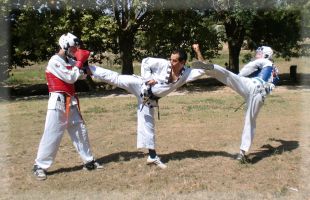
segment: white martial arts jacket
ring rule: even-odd
[[[176,82],[168,83],[168,82],[171,71],[171,65],[169,61],[164,59],[148,57],[142,60],[141,69],[141,75],[146,81],[149,80],[153,79],[157,81],[158,83],[152,86],[152,91],[154,95],[158,97],[162,97],[166,96],[170,93],[183,85],[187,83],[195,80],[199,78],[206,73],[203,69],[194,69],[184,66],[184,67],[178,80],[174,81]]]

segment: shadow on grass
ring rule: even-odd
[[[279,139],[269,139],[272,141],[280,142],[281,144],[276,147],[271,146],[270,144],[266,144],[262,146],[263,150],[253,153],[249,154],[251,164],[254,164],[265,158],[272,156],[281,154],[284,152],[291,151],[299,147],[299,141],[287,141]],[[160,156],[162,161],[166,163],[172,160],[180,160],[188,158],[204,158],[216,156],[226,157],[234,159],[236,155],[223,151],[209,151],[189,150],[184,151],[178,151],[167,154],[161,154]],[[148,155],[139,151],[130,152],[124,151],[126,152],[120,152],[111,154],[97,159],[98,162],[103,165],[112,162],[117,162],[128,161],[132,159],[139,158],[137,159],[144,158]],[[83,165],[76,166],[67,168],[62,168],[52,171],[47,172],[48,175],[50,175],[67,172],[72,172],[82,170]]]
[[[223,151],[207,151],[189,150],[185,150],[187,151],[168,153],[170,154],[162,154],[160,155],[161,159],[163,162],[167,162],[171,160],[180,160],[188,158],[203,158],[215,156],[219,156],[233,158],[236,156]],[[121,152],[115,153],[105,156],[102,157],[96,160],[99,163],[104,165],[105,164],[112,162],[117,162],[128,161],[132,159],[138,158],[138,159],[142,158],[146,158],[147,154],[144,153],[139,151],[136,151],[132,152]],[[60,168],[56,170],[47,172],[47,175],[51,175],[61,173],[78,171],[83,169],[83,165],[79,165],[79,166],[70,167],[66,168]]]
[[[271,141],[275,141],[280,143],[280,145],[276,147],[271,146],[270,144],[266,144],[260,147],[264,150],[262,150],[254,153],[250,153],[249,155],[251,165],[252,164],[254,164],[260,161],[265,158],[281,154],[288,151],[291,151],[298,148],[299,146],[299,142],[297,141],[287,141],[279,139],[275,139],[273,138],[269,140]]]
[[[170,154],[163,154],[161,155],[161,159],[163,162],[167,162],[171,160],[180,160],[188,158],[204,158],[216,156],[226,157],[233,158],[235,157],[235,155],[222,151],[207,151],[189,150],[185,150],[187,151],[168,153]]]
[[[100,158],[96,159],[97,162],[101,164],[106,164],[111,162],[115,162],[128,161],[135,158],[141,158],[145,157],[146,154],[142,152],[136,151],[134,152],[120,152],[111,154]],[[56,170],[47,172],[47,175],[51,175],[61,173],[67,172],[71,172],[78,171],[83,169],[83,165],[78,165],[80,166],[76,166],[67,168],[60,168]]]

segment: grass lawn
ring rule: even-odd
[[[272,95],[268,97],[258,117],[256,134],[249,156],[251,160],[250,164],[240,165],[234,158],[239,149],[244,117],[244,110],[233,111],[244,101],[234,92],[225,86],[212,86],[199,82],[189,84],[177,92],[160,100],[160,120],[156,120],[156,141],[158,154],[169,167],[164,170],[146,164],[147,151],[136,149],[136,98],[130,95],[109,95],[105,93],[81,94],[80,103],[83,116],[86,122],[93,153],[100,163],[104,166],[103,170],[90,172],[82,170],[82,164],[66,132],[63,138],[55,162],[48,172],[48,179],[43,182],[36,181],[31,172],[44,126],[48,96],[24,98],[8,101],[0,101],[0,155],[2,172],[0,178],[1,199],[230,199],[309,199],[310,193],[310,134],[309,105],[310,94],[309,85],[310,75],[309,58],[300,58],[289,61],[275,58],[275,62],[282,74],[289,74],[291,65],[298,65],[297,72],[304,80],[298,85],[283,85],[277,88]],[[11,85],[45,83],[44,72],[46,63],[40,63],[24,69],[15,69],[10,73],[15,74],[6,82]],[[214,62],[223,66],[228,56],[224,51]],[[139,74],[139,63],[135,63],[135,73]],[[120,66],[110,66],[110,68],[120,71]]]
[[[257,133],[250,153],[251,163],[244,165],[240,164],[233,159],[239,148],[241,132],[243,124],[243,110],[234,111],[243,101],[237,94],[227,87],[206,88],[199,92],[185,92],[160,99],[161,120],[156,120],[156,136],[157,150],[162,159],[169,167],[165,170],[146,165],[146,151],[136,149],[136,99],[132,96],[117,97],[97,96],[93,97],[85,96],[81,98],[82,113],[87,125],[93,153],[105,169],[91,172],[82,170],[82,164],[66,132],[62,141],[54,164],[49,170],[48,179],[43,182],[36,181],[31,172],[40,138],[44,127],[47,99],[20,100],[0,103],[1,119],[1,169],[5,169],[5,173],[1,173],[1,196],[5,199],[144,199],[307,199],[309,195],[309,116],[309,105],[306,100],[310,98],[310,90],[297,87],[288,87],[280,86],[266,101],[257,121]]]

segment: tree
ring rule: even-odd
[[[84,41],[85,47],[100,54],[105,51],[111,51],[121,56],[122,74],[133,74],[133,59],[140,59],[143,55],[167,56],[174,47],[184,47],[189,51],[192,42],[199,42],[206,51],[207,57],[211,58],[215,56],[219,48],[219,39],[229,44],[229,63],[232,71],[239,72],[239,58],[241,47],[246,43],[251,50],[262,44],[272,46],[278,55],[287,57],[295,55],[299,49],[301,13],[298,8],[294,7],[290,1],[268,0],[257,1],[235,0],[222,0],[218,1],[210,0],[99,0],[65,0],[61,1],[47,0],[27,1],[13,0],[5,1],[6,9],[10,8],[9,14],[4,17],[10,24],[10,66],[25,66],[30,61],[35,61],[45,60],[59,48],[57,42],[59,36],[65,32],[73,32]],[[225,37],[214,30],[218,25],[223,26],[225,31]],[[281,34],[278,30],[289,33],[288,35]],[[294,30],[290,29],[293,25]]]
[[[224,26],[226,37],[224,41],[228,43],[229,53],[229,66],[231,70],[237,73],[239,72],[239,57],[241,49],[245,41],[251,51],[261,45],[268,45],[273,47],[276,51],[278,55],[285,56],[296,56],[299,48],[298,42],[301,40],[300,34],[301,28],[300,24],[301,15],[298,9],[292,8],[292,2],[287,1],[269,0],[256,1],[238,0],[222,0],[220,1],[211,0],[207,1],[197,1],[193,7],[199,10],[205,10],[205,16],[211,18],[219,24]],[[283,32],[290,32],[290,37],[283,36]],[[294,30],[292,30],[289,24],[293,26]],[[281,29],[273,28],[275,27],[281,27]]]
[[[65,16],[66,10],[60,9],[60,4],[58,9],[54,8],[54,3],[39,4],[39,1],[35,4],[25,1],[23,5],[14,3],[11,4],[11,9],[8,16],[10,39],[10,67],[18,66],[23,67],[31,64],[29,62],[36,62],[46,60],[59,48],[57,43],[58,41],[59,35],[63,34],[62,29],[59,29],[61,16]]]
[[[85,39],[85,48],[90,48],[91,50],[100,52],[106,49],[112,42],[106,44],[105,35],[101,33],[103,31],[100,25],[96,26],[99,27],[96,31],[102,34],[94,35],[91,31],[95,22],[101,23],[105,19],[100,10],[88,9],[82,4],[78,4],[74,1],[60,2],[62,1],[38,1],[35,3],[23,1],[25,2],[15,7],[16,3],[12,3],[7,6],[9,11],[6,17],[9,25],[10,41],[10,62],[9,66],[12,67],[16,66],[23,67],[31,64],[29,62],[36,62],[48,59],[59,47],[58,42],[59,36],[66,32],[72,32],[77,36],[83,40]],[[114,30],[108,25],[104,32],[111,32]],[[16,0],[15,2],[20,2]]]
[[[301,55],[308,56],[310,56],[310,46],[309,42],[310,34],[310,0],[308,0],[304,5],[303,3],[302,15],[303,19],[302,17],[302,37],[306,40],[308,40],[309,41],[303,44],[302,45],[302,50]]]
[[[220,10],[216,12],[218,18],[223,24],[225,28],[226,36],[226,40],[228,44],[229,54],[229,64],[228,62],[229,69],[237,73],[239,70],[239,57],[242,46],[246,35],[246,31],[251,27],[251,23],[253,19],[253,15],[255,11],[251,9],[243,9],[239,2],[235,2],[235,5],[228,5],[227,10]]]
[[[148,0],[107,0],[105,1],[99,1],[100,9],[108,15],[113,16],[117,26],[116,33],[118,48],[120,55],[121,62],[122,68],[122,74],[133,74],[133,62],[134,56],[133,58],[134,45],[135,37],[137,33],[140,26],[147,21],[147,17],[149,16],[149,11],[152,5],[156,1]]]
[[[1,26],[0,33],[0,81],[5,80],[8,76],[8,70],[7,66],[9,65],[9,57],[8,59],[9,53],[9,42],[8,33],[8,20],[6,17],[8,14],[9,10],[7,7],[3,6],[1,9],[0,20],[0,28]]]
[[[204,52],[210,59],[216,56],[220,47],[220,38],[216,30],[212,21],[203,18],[201,14],[196,12],[189,8],[186,9],[170,8],[168,9],[158,9],[153,11],[153,16],[146,25],[142,26],[139,35],[141,39],[138,41],[138,45],[144,50],[142,56],[146,55],[166,58],[170,55],[171,51],[177,48],[182,48],[190,52],[193,57],[195,52],[191,52],[191,45],[195,42],[201,43],[201,48],[205,50]]]
[[[248,46],[252,49],[264,44],[271,45],[273,49],[275,49],[277,55],[287,59],[291,57],[295,57],[299,56],[299,52],[300,48],[299,42],[302,41],[302,26],[301,19],[302,21],[301,9],[293,7],[283,8],[285,7],[280,7],[275,10],[258,10],[257,15],[253,21],[253,26],[254,28],[249,31]]]
[[[133,74],[133,59],[138,59],[147,54],[157,56],[166,55],[171,52],[172,47],[181,46],[190,48],[190,43],[195,40],[202,41],[204,47],[208,47],[208,52],[210,56],[216,55],[218,48],[218,40],[210,21],[204,20],[200,20],[202,15],[196,13],[189,9],[184,12],[182,10],[164,9],[169,1],[150,0],[146,1],[140,0],[109,0],[95,1],[87,0],[83,1],[75,0],[67,0],[60,3],[55,3],[55,1],[46,1],[42,0],[34,4],[27,4],[12,10],[11,15],[14,19],[11,24],[12,46],[12,64],[16,66],[27,66],[29,60],[34,61],[44,60],[53,53],[58,46],[57,41],[58,37],[65,32],[72,32],[77,36],[81,38],[84,43],[85,48],[92,50],[98,55],[107,50],[119,54],[122,66],[122,74]],[[200,32],[207,33],[204,35],[196,34]],[[150,38],[156,38],[156,43]],[[28,37],[29,32],[33,33]]]

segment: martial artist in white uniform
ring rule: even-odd
[[[137,112],[137,148],[144,148],[149,149],[149,155],[147,161],[148,164],[155,164],[161,168],[166,168],[166,165],[162,163],[155,150],[155,132],[154,111],[154,107],[158,107],[158,99],[167,95],[188,82],[196,80],[205,73],[203,69],[192,69],[185,66],[185,64],[187,57],[186,53],[182,50],[172,52],[170,61],[159,58],[153,58],[149,57],[142,60],[141,67],[141,76],[131,75],[122,75],[116,72],[96,66],[90,66],[89,68],[94,78],[95,78],[110,84],[124,89],[136,96],[138,101]]]
[[[236,158],[242,162],[246,161],[245,153],[249,151],[251,145],[255,134],[256,124],[256,120],[259,112],[262,106],[267,95],[275,88],[275,84],[278,79],[278,69],[276,68],[271,60],[273,54],[273,50],[270,47],[264,46],[257,48],[255,59],[247,64],[243,67],[238,75],[233,73],[218,65],[214,64],[210,64],[199,62],[193,63],[193,66],[198,67],[208,67],[209,70],[211,65],[215,69],[206,71],[206,74],[210,76],[215,78],[226,85],[230,87],[244,98],[247,106],[245,117],[244,126],[241,141],[240,152]],[[196,43],[193,47],[197,55],[198,59],[202,61],[203,59],[200,52],[199,47]]]
[[[84,164],[84,168],[89,170],[98,168],[98,169],[103,167],[96,162],[95,162],[90,148],[87,130],[80,112],[78,98],[75,93],[74,82],[76,82],[82,73],[83,63],[89,58],[89,51],[78,50],[79,42],[78,38],[70,33],[68,33],[61,36],[59,40],[59,44],[61,48],[57,54],[51,57],[46,68],[46,77],[48,84],[49,96],[47,112],[44,131],[39,146],[33,169],[34,174],[38,180],[46,180],[46,171],[53,163],[63,135],[65,130],[67,130],[69,134],[74,146],[82,159]],[[76,60],[71,59],[75,56]]]

